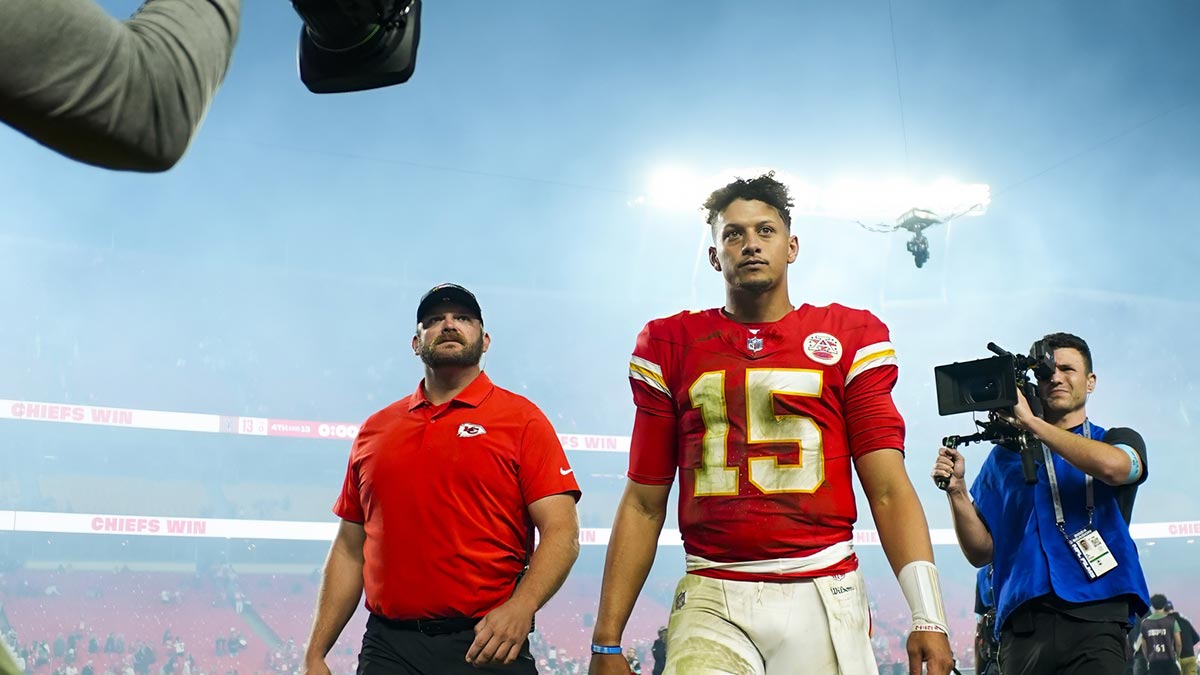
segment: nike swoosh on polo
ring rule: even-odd
[[[574,472],[573,468],[571,469],[564,469],[560,468],[560,473],[563,477],[564,476],[568,475]]]

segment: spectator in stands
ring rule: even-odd
[[[156,659],[155,655],[148,645],[142,645],[135,650],[134,655],[134,669],[137,675],[148,675],[150,666]]]
[[[105,642],[104,648],[103,650],[105,654],[116,653],[115,637],[113,633],[110,632],[107,636]]]
[[[230,630],[230,635],[227,641],[227,648],[230,656],[236,656],[238,652],[245,648],[247,646],[247,642],[240,632],[233,627]]]
[[[88,660],[80,672],[80,675],[95,675],[94,665],[92,660]]]
[[[628,648],[625,653],[626,659],[632,675],[642,675],[642,668],[640,660],[636,652],[633,648]]]
[[[100,647],[98,639],[93,635],[89,640],[88,649],[88,653],[93,654],[100,652]]]
[[[1181,649],[1179,655],[1181,675],[1197,675],[1197,665],[1195,647],[1200,641],[1200,636],[1191,622],[1179,614],[1175,609],[1172,602],[1168,600],[1165,609],[1168,614],[1175,618],[1180,628],[1181,636]]]
[[[60,634],[54,639],[53,646],[53,656],[56,658],[63,658],[66,653],[66,640],[64,635]]]
[[[215,641],[215,656],[222,656],[226,655],[227,651],[227,645],[225,637],[218,637]]]
[[[418,304],[412,350],[425,364],[425,376],[414,393],[368,418],[354,441],[342,492],[333,510],[342,519],[325,566],[304,668],[308,674],[329,674],[325,658],[365,593],[369,618],[357,672],[363,675],[399,672],[420,673],[536,673],[528,642],[533,614],[560,588],[578,554],[577,484],[556,433],[543,413],[528,400],[493,385],[479,364],[490,343],[476,297],[461,286],[446,283],[429,291]],[[532,525],[541,537],[535,550]]]

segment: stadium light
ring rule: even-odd
[[[648,179],[647,191],[640,201],[657,208],[673,211],[691,211],[698,210],[708,193],[704,191],[704,178],[686,168],[675,166],[663,166],[652,171]]]
[[[649,173],[645,192],[629,202],[631,206],[641,206],[678,212],[695,212],[710,192],[738,177],[751,178],[774,169],[777,178],[789,186],[795,203],[792,216],[828,217],[861,220],[893,220],[897,214],[916,208],[925,209],[946,217],[971,209],[966,215],[983,215],[991,201],[990,186],[985,183],[968,183],[949,177],[942,177],[923,183],[904,178],[879,178],[847,177],[836,180],[826,186],[818,186],[787,170],[764,167],[729,168],[708,175],[680,166],[661,166]]]

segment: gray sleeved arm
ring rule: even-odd
[[[110,17],[94,0],[0,0],[0,119],[40,143],[76,160],[107,168],[140,171],[164,171],[174,165],[185,152],[227,70],[238,30],[241,0],[148,0],[130,20],[122,22]]]

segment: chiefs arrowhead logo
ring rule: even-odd
[[[457,435],[460,437],[472,437],[482,435],[486,433],[485,428],[480,425],[472,423],[464,423],[458,428]]]

